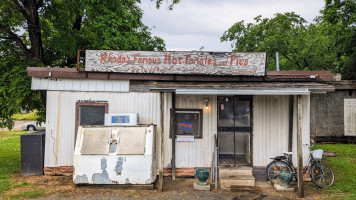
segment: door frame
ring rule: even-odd
[[[217,98],[217,123],[217,141],[219,137],[219,132],[229,131],[230,130],[231,132],[231,128],[227,127],[220,127],[220,130],[219,127],[219,103],[218,98],[221,97],[239,97],[239,99],[244,100],[250,100],[250,127],[238,127],[234,128],[234,133],[235,135],[235,131],[248,131],[250,135],[250,163],[244,166],[253,166],[253,120],[253,109],[254,111],[253,104],[253,95],[218,95]],[[224,166],[224,164],[221,164],[220,165],[219,158],[219,151],[217,155],[218,163],[218,165]],[[235,166],[238,165],[240,164],[236,163],[236,159],[235,159],[234,164]],[[217,143],[218,144],[219,144],[218,140]],[[235,148],[234,146],[234,150],[235,152]],[[225,165],[229,165],[227,164],[225,164]]]

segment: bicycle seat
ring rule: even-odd
[[[284,154],[291,155],[294,153],[292,152],[284,152]]]
[[[275,158],[271,158],[271,159],[278,160],[283,160],[287,158],[284,156],[276,156]]]

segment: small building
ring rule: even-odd
[[[335,91],[335,87],[324,83],[333,79],[331,71],[310,71],[278,72],[265,70],[266,53],[181,52],[141,52],[119,51],[86,51],[85,68],[46,68],[28,67],[28,75],[32,77],[32,90],[47,90],[46,120],[45,173],[50,175],[59,174],[71,175],[73,171],[73,155],[78,127],[84,125],[101,125],[105,113],[137,113],[139,117],[139,124],[156,124],[155,148],[157,164],[157,174],[162,171],[164,175],[183,176],[194,176],[194,169],[201,168],[213,169],[215,159],[219,167],[226,168],[239,166],[248,171],[253,179],[265,179],[265,170],[271,158],[282,154],[287,151],[292,151],[294,163],[297,163],[297,128],[298,102],[299,100],[301,123],[303,159],[305,165],[309,155],[310,133],[310,95]],[[83,120],[83,116],[91,118],[93,123]],[[172,140],[172,135],[176,136],[176,140]],[[218,156],[213,156],[216,149]]]
[[[315,94],[311,95],[311,137],[315,138],[318,141],[343,142],[356,142],[356,80],[343,80],[341,81],[330,82],[331,85],[335,86],[335,92],[319,94]]]

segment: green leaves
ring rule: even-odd
[[[244,21],[237,22],[227,31],[221,36],[221,41],[232,41],[233,43],[234,51],[251,52],[256,51],[263,52],[263,51],[267,52],[269,56],[268,61],[268,69],[270,70],[275,69],[275,52],[280,52],[280,59],[284,61],[281,64],[281,69],[286,70],[301,70],[305,67],[303,66],[304,60],[300,58],[298,53],[298,48],[300,45],[300,41],[304,38],[300,36],[306,31],[305,25],[306,21],[298,15],[292,12],[283,14],[277,13],[274,18],[269,19],[267,18],[262,19],[260,15],[255,18],[256,23],[252,23],[244,24]]]
[[[102,49],[125,50],[165,50],[165,45],[163,39],[151,35],[150,29],[141,22],[143,12],[138,6],[141,0],[78,0],[44,0],[40,5],[37,0],[19,1],[3,0],[7,3],[0,3],[0,123],[0,127],[12,127],[11,116],[15,113],[19,112],[21,108],[29,110],[37,110],[40,116],[39,121],[44,120],[45,106],[42,102],[40,92],[30,90],[31,78],[27,76],[26,67],[31,66],[73,67],[76,63],[77,49]],[[168,1],[170,10],[179,0]],[[29,20],[28,15],[38,16],[38,20]],[[158,7],[164,2],[159,0],[155,2]]]
[[[356,0],[327,0],[325,9],[320,12],[323,14],[315,19],[316,24],[308,24],[306,20],[294,13],[275,14],[275,17],[262,19],[261,16],[257,16],[254,23],[245,24],[244,21],[237,22],[222,35],[221,41],[230,41],[235,51],[264,51],[268,53],[267,70],[275,70],[275,53],[279,51],[280,59],[280,66],[281,70],[331,70],[334,72],[341,72],[343,75],[343,79],[356,79],[356,25]]]

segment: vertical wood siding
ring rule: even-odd
[[[158,136],[161,127],[159,119],[160,93],[119,93],[97,92],[80,92],[58,91],[47,91],[46,134],[45,167],[73,166],[73,161],[75,130],[75,105],[78,100],[104,101],[108,101],[109,107],[109,113],[139,113],[139,124],[153,124],[157,125],[156,131]]]
[[[356,99],[344,99],[344,132],[345,136],[356,136]]]

